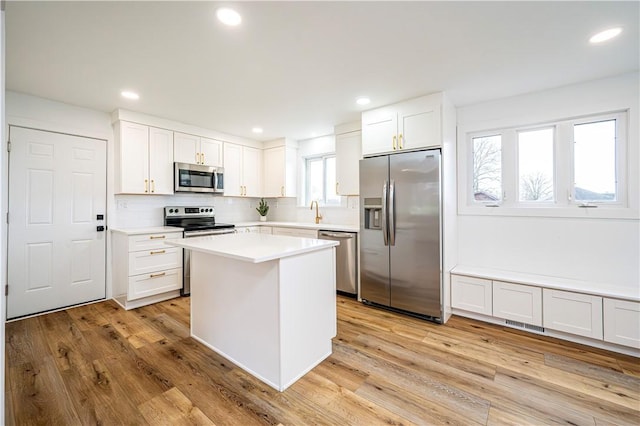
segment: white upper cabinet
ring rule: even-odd
[[[218,167],[222,165],[222,147],[223,143],[219,141],[188,134],[176,132],[174,138],[174,161],[183,163],[196,164]]]
[[[259,197],[262,193],[262,154],[261,150],[255,148],[224,142],[224,163],[225,167],[224,178],[224,196],[238,196]]]
[[[362,156],[405,150],[413,150],[422,148],[437,147],[441,145],[441,118],[442,94],[434,94],[391,105],[362,113]]]
[[[336,135],[335,147],[336,155],[336,194],[345,196],[350,195],[359,195],[359,162],[361,158],[361,131],[356,131],[348,133]]]
[[[118,158],[116,166],[116,192],[130,194],[173,194],[173,132],[166,130],[119,120],[116,124],[116,154]]]
[[[173,194],[173,132],[168,130],[151,127],[149,129],[149,168],[150,192],[156,194]]]
[[[296,197],[296,172],[297,150],[293,148],[285,146],[263,149],[264,175],[264,189],[263,196],[268,198],[283,197]]]

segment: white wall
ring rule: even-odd
[[[626,218],[538,217],[474,214],[473,209],[459,208],[467,200],[463,197],[459,198],[458,232],[458,264],[604,283],[624,286],[640,293],[640,223],[638,219],[640,152],[638,123],[639,73],[633,73],[616,77],[474,105],[458,109],[458,151],[465,152],[466,134],[475,131],[534,123],[625,109],[629,109],[628,158],[629,206],[626,212]],[[466,164],[465,155],[458,155],[458,192],[464,192]]]

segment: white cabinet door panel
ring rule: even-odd
[[[470,277],[458,275],[451,275],[451,287],[452,307],[472,312],[480,313],[486,315],[492,315],[493,311],[492,296],[492,284],[491,280]]]
[[[543,323],[545,328],[556,330],[597,339],[603,339],[603,321],[602,298],[598,296],[593,296],[584,294],[547,289],[543,289]]]
[[[243,194],[242,179],[242,146],[229,143],[224,143],[224,166],[225,170],[224,175],[224,196],[240,196]]]
[[[149,127],[143,125],[121,121],[119,124],[119,172],[116,177],[119,181],[119,193],[140,194],[147,193],[149,189],[148,185],[149,167]]]
[[[538,326],[542,326],[542,290],[540,287],[528,286],[497,281],[493,281],[493,316]]]
[[[604,318],[604,340],[609,342],[640,349],[640,302],[603,298]]]
[[[173,131],[150,127],[149,130],[149,176],[150,182],[149,187],[150,193],[157,194],[173,194],[173,156],[174,152]]]
[[[200,164],[200,159],[199,153],[200,145],[200,137],[193,135],[175,132],[174,137],[174,161],[177,162],[192,164]]]
[[[370,155],[378,153],[390,152],[394,150],[394,141],[397,148],[397,113],[393,107],[384,108],[363,112],[362,117],[362,155]]]
[[[245,188],[245,196],[252,197],[260,197],[262,194],[262,151],[255,148],[243,147],[243,162],[242,166],[243,184]]]
[[[222,142],[216,140],[204,138],[200,138],[200,159],[203,164],[209,166],[218,167],[223,165],[222,160]]]
[[[361,152],[361,132],[358,131],[336,136],[336,195],[359,195],[359,161],[362,157]]]

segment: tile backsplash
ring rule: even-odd
[[[177,194],[173,195],[115,195],[114,217],[109,222],[111,227],[120,228],[132,228],[156,226],[164,225],[164,206],[178,206],[191,205],[214,206],[216,213],[216,222],[233,223],[257,221],[259,216],[255,209],[259,202],[259,198],[229,197],[214,196],[207,194]],[[274,198],[266,200],[270,207],[268,221],[314,223],[315,211],[307,207],[298,207],[296,198]],[[323,216],[322,223],[348,225],[358,225],[359,199],[356,195],[352,197],[342,197],[341,206],[331,207],[320,206],[320,212]]]

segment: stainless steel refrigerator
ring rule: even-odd
[[[361,296],[364,302],[407,312],[441,323],[442,315],[441,289],[442,285],[441,236],[441,152],[437,149],[366,158],[360,161],[360,226]]]

